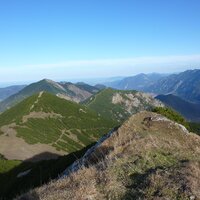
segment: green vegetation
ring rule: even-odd
[[[199,135],[200,135],[200,123],[197,123],[189,122],[190,131],[195,133]]]
[[[45,91],[50,93],[53,94],[61,93],[62,94],[68,93],[68,91],[65,91],[65,89],[60,88],[55,85],[57,83],[53,82],[49,82],[49,81],[45,79],[38,82],[34,83],[33,83],[29,85],[20,91],[18,93],[11,96],[0,103],[0,111],[3,111],[7,109],[8,108],[13,106],[30,96],[38,93],[42,91]],[[70,92],[69,94],[71,94]]]
[[[77,87],[88,92],[92,94],[94,94],[100,90],[97,88],[97,87],[89,85],[85,83],[80,82],[75,84],[76,86]]]
[[[162,108],[163,107],[157,107],[153,109],[153,113],[154,112],[158,113],[178,123],[183,125],[191,132],[193,132],[199,135],[200,135],[200,123],[189,122],[184,119],[180,114],[170,108],[166,107]]]
[[[157,113],[142,112],[133,116],[116,131],[113,136],[107,139],[105,143],[101,145],[84,161],[88,163],[88,167],[81,167],[79,171],[71,174],[70,177],[49,183],[48,190],[46,185],[32,191],[17,200],[21,200],[25,198],[30,199],[35,195],[39,198],[45,196],[46,199],[86,199],[92,194],[93,199],[112,200],[124,200],[139,199],[143,200],[162,199],[169,199],[184,200],[194,198],[199,199],[200,152],[198,151],[200,144],[200,138],[193,134],[185,134],[184,130],[177,128],[177,125],[166,120],[160,121],[154,121],[150,126],[144,125],[144,119],[150,116],[154,118],[158,117]],[[173,115],[174,119],[178,118]],[[68,188],[67,193],[65,188]]]
[[[87,95],[91,95],[99,91],[99,89],[89,85],[81,83],[77,84],[67,83],[58,83],[51,80],[45,79],[34,83],[33,83],[27,86],[17,93],[9,97],[0,103],[0,112],[2,112],[9,108],[14,106],[15,105],[28,97],[29,97],[42,91],[44,91],[55,95],[59,94],[73,99],[73,98],[78,99],[81,101],[86,99],[88,97]],[[79,93],[77,94],[76,88],[79,88]],[[82,95],[86,92],[88,92],[86,96]],[[68,87],[72,85],[72,88]]]
[[[155,112],[164,116],[170,119],[171,120],[183,125],[189,130],[190,128],[188,123],[180,114],[173,110],[167,107],[157,107],[153,109],[153,112]]]
[[[97,140],[103,135],[107,133],[107,132],[118,124],[114,121],[105,119],[98,115],[93,111],[84,106],[78,104],[73,102],[62,99],[48,93],[43,93],[41,97],[38,97],[38,94],[32,96],[26,99],[14,107],[8,110],[0,115],[0,126],[7,125],[7,124],[16,123],[16,125],[14,128],[17,132],[17,136],[23,138],[27,143],[32,144],[38,143],[49,144],[55,147],[59,150],[63,150],[69,153],[80,149],[87,145],[88,145]],[[24,119],[25,117],[31,115],[29,114],[35,112],[35,116],[31,116],[25,120]],[[47,115],[45,117],[41,117],[42,113]],[[73,139],[77,137],[77,140]]]
[[[46,183],[52,179],[57,178],[60,173],[61,173],[71,164],[78,158],[80,158],[85,153],[87,149],[91,147],[91,145],[81,150],[65,156],[62,156],[57,159],[53,160],[49,160],[37,162],[33,162],[27,161],[26,162],[10,160],[0,159],[0,198],[8,200],[8,199],[12,199],[21,193],[25,192],[30,189],[41,185],[45,183]],[[28,171],[26,170],[30,170],[30,171],[27,175],[20,177],[16,177],[21,173]],[[50,153],[43,153],[48,155]]]
[[[23,162],[19,161],[13,160],[7,160],[1,157],[0,160],[0,177],[2,173],[3,174],[10,171],[11,170]]]
[[[84,102],[83,103],[89,108],[95,111],[101,115],[103,117],[108,119],[112,119],[121,123],[133,114],[134,114],[142,110],[151,110],[155,101],[155,100],[148,102],[145,97],[142,96],[140,92],[134,91],[114,90],[115,89],[107,88],[109,89],[105,89],[94,95]],[[117,102],[113,102],[113,98],[115,98]]]

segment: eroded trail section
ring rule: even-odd
[[[39,100],[44,92],[42,90],[39,94],[37,99],[30,108],[30,112],[34,107],[36,103],[37,104]]]

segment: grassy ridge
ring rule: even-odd
[[[97,111],[96,112],[101,114],[101,116],[112,119],[119,120],[118,115],[121,114],[123,115],[122,119],[119,121],[122,121],[128,118],[130,115],[125,109],[122,105],[115,105],[112,103],[112,99],[113,95],[117,92],[119,92],[124,96],[122,97],[126,98],[124,94],[128,93],[126,92],[128,91],[123,91],[115,90],[108,88],[91,97],[91,98],[84,102],[86,106],[93,110]],[[129,91],[129,93],[135,93],[135,91]]]
[[[88,145],[95,141],[104,134],[106,133],[117,124],[116,122],[111,120],[105,119],[99,116],[93,111],[82,105],[69,101],[62,99],[48,93],[43,93],[39,99],[37,94],[32,96],[26,99],[22,102],[10,109],[0,115],[0,126],[7,125],[7,124],[16,123],[15,129],[17,132],[17,136],[23,138],[27,143],[32,144],[38,143],[49,144],[57,148],[57,150],[61,150],[65,151],[69,153],[80,149],[87,145]],[[29,117],[27,121],[23,121],[23,117],[30,114],[30,112],[40,112],[44,113],[55,114],[55,117],[37,118],[30,118]]]
[[[48,80],[44,80],[46,79],[39,81],[40,82],[33,83],[29,85],[20,91],[18,93],[11,96],[6,99],[0,103],[0,111],[3,111],[12,106],[15,105],[28,97],[35,94],[40,92],[41,91],[45,91],[50,93],[53,94],[61,93],[62,94],[66,93],[72,96],[71,91],[65,91],[55,86],[54,85],[54,84],[48,82]]]
[[[113,136],[107,139],[105,143],[101,144],[86,160],[88,167],[81,167],[81,169],[67,177],[58,181],[51,182],[47,185],[37,188],[17,200],[32,199],[35,194],[38,198],[53,199],[87,199],[91,196],[93,199],[112,200],[120,200],[139,199],[143,200],[164,199],[182,200],[191,199],[199,199],[200,151],[199,153],[200,138],[193,134],[185,134],[184,130],[177,127],[177,125],[168,120],[156,120],[149,125],[144,123],[144,119],[150,116],[154,118],[160,118],[156,113],[142,112],[133,116],[116,131]],[[172,116],[179,120],[179,118],[175,115]]]
[[[147,100],[147,99],[148,98],[141,95],[143,94],[133,90],[131,91],[120,90],[116,90],[109,88],[107,88],[94,95],[86,101],[84,103],[87,107],[95,111],[105,118],[115,120],[121,123],[122,122],[132,115],[140,111],[145,110],[151,110],[154,106],[155,100],[152,98]],[[117,98],[117,94],[119,99],[117,103],[113,103],[113,97]]]
[[[70,90],[69,85],[75,86],[74,87],[81,90],[80,93],[82,93],[86,92],[92,95],[92,94],[96,93],[99,89],[89,85],[81,83],[77,84],[67,83],[58,83],[51,80],[45,79],[42,80],[31,84],[27,86],[17,93],[13,95],[8,97],[8,98],[1,102],[0,103],[0,112],[2,112],[11,107],[12,107],[23,100],[30,96],[38,93],[42,91],[44,91],[55,95],[59,94],[72,98],[77,98],[81,101],[88,97],[87,96],[85,97],[80,94],[77,94],[76,89],[71,89]]]

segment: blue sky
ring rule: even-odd
[[[0,0],[0,82],[19,82],[36,80],[44,78],[49,78],[59,80],[64,80],[76,78],[107,77],[110,76],[127,76],[142,72],[173,72],[200,67],[200,1],[198,0],[127,0]]]

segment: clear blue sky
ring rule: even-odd
[[[179,71],[191,68],[200,68],[200,0],[90,0],[0,0],[0,82],[36,80],[45,77],[55,79],[59,79],[80,78],[124,75],[130,75],[141,72],[168,72]]]

